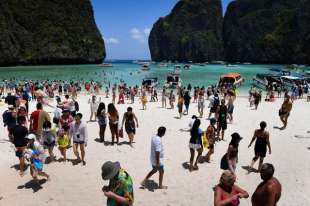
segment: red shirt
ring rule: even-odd
[[[32,124],[32,128],[35,132],[38,128],[38,124],[40,112],[41,111],[37,110],[31,113]]]

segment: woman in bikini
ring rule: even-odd
[[[109,125],[111,133],[112,139],[112,145],[114,145],[114,142],[116,136],[116,141],[118,145],[119,141],[118,128],[119,119],[119,115],[117,110],[114,105],[115,104],[110,103],[108,106],[108,111]]]
[[[253,137],[248,147],[250,148],[253,142],[256,140],[254,149],[255,153],[255,155],[253,159],[251,164],[250,169],[253,169],[253,167],[256,161],[259,159],[259,163],[258,170],[259,172],[260,170],[267,152],[267,147],[268,145],[269,153],[270,155],[271,153],[271,148],[269,138],[269,132],[265,130],[266,126],[268,125],[264,121],[260,123],[260,129],[255,130]]]
[[[126,112],[124,114],[122,122],[122,129],[124,124],[125,124],[125,130],[127,134],[129,139],[129,143],[132,148],[133,139],[134,141],[134,136],[136,132],[136,127],[138,127],[139,126],[137,117],[136,116],[133,112],[133,109],[130,107],[128,107]]]

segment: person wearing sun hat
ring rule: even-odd
[[[231,135],[232,138],[227,151],[225,155],[222,157],[221,162],[221,169],[226,170],[230,170],[234,175],[235,173],[236,167],[238,159],[238,151],[239,143],[243,138],[236,132]]]
[[[134,201],[133,184],[132,179],[128,173],[122,168],[121,167],[119,162],[115,162],[107,161],[102,165],[101,170],[101,175],[103,180],[109,180],[109,184],[108,186],[104,186],[102,190],[103,190],[104,194],[107,198],[107,206],[132,206]]]

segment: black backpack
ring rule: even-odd
[[[78,113],[79,109],[79,105],[77,101],[74,102],[75,108],[75,109]]]
[[[219,97],[214,97],[214,100],[213,107],[216,108],[218,107],[220,102]]]

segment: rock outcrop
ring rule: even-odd
[[[180,0],[176,5],[168,16],[161,18],[155,23],[151,31],[149,39],[149,44],[152,60],[157,61],[162,61],[167,60],[183,62],[189,61],[198,62],[203,62],[213,60],[220,60],[222,57],[223,48],[222,35],[222,23],[223,19],[222,14],[222,7],[221,0]]]
[[[237,0],[230,3],[227,9],[224,20],[223,29],[223,36],[225,51],[225,59],[230,62],[243,62],[266,63],[273,63],[288,64],[297,63],[301,64],[310,63],[310,47],[309,43],[310,39],[310,1],[300,0]]]
[[[63,64],[73,64],[96,63],[102,62],[105,57],[105,48],[103,39],[97,27],[94,19],[92,6],[90,0],[0,0],[0,65],[6,65]]]

